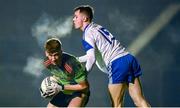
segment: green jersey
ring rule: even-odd
[[[61,66],[53,65],[49,66],[49,70],[55,77],[58,82],[59,83],[64,85],[69,84],[78,84],[79,82],[86,81],[87,79],[87,73],[84,66],[73,56],[67,53],[64,53],[63,51],[61,62]]]

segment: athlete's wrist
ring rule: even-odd
[[[60,91],[64,91],[64,85],[63,84],[59,84],[58,82],[59,88]]]

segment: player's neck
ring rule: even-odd
[[[84,31],[86,28],[90,23],[91,22],[85,22],[84,21],[83,26],[81,30]]]

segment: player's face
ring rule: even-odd
[[[74,12],[73,23],[75,28],[77,29],[81,29],[82,31],[83,27],[83,15],[84,14],[80,13],[80,10],[78,10]]]
[[[61,63],[61,58],[62,52],[58,51],[60,52],[50,53],[46,52],[46,56],[47,56],[49,60],[51,60],[54,65],[62,64]]]

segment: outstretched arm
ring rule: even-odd
[[[95,53],[94,49],[91,49],[86,52],[87,58],[86,65],[85,66],[87,71],[89,72],[92,68],[95,62]]]
[[[95,56],[94,52],[95,54],[94,48],[90,49],[86,52],[86,55],[79,57],[78,56],[78,61],[82,62],[86,62],[86,65],[85,66],[87,71],[89,72],[92,68],[95,62]]]
[[[87,55],[82,56],[78,57],[77,56],[78,61],[82,63],[82,62],[86,62],[87,60]]]

